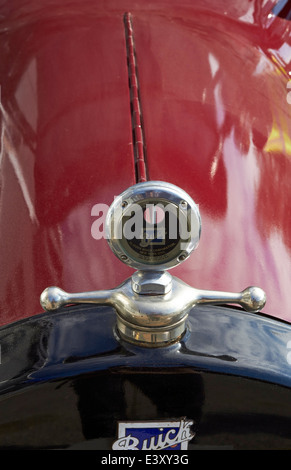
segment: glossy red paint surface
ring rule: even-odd
[[[0,324],[40,313],[39,296],[45,287],[55,284],[71,292],[115,287],[133,272],[115,258],[104,239],[97,240],[92,237],[92,209],[96,203],[110,204],[114,197],[135,182],[125,35],[123,16],[126,11],[132,12],[135,47],[146,148],[145,153],[149,178],[174,183],[186,190],[199,205],[202,219],[202,233],[200,245],[191,258],[171,272],[198,288],[238,291],[252,284],[265,288],[267,295],[266,313],[291,321],[289,302],[289,282],[291,275],[290,173],[291,169],[291,106],[287,100],[291,53],[290,22],[268,16],[274,2],[239,1],[153,2],[123,1],[62,1],[22,1],[0,2],[1,166],[0,247]]]
[[[291,257],[291,220],[290,215],[291,183],[291,106],[287,101],[287,90],[291,61],[290,22],[280,19],[268,18],[265,11],[259,12],[259,2],[236,2],[239,10],[233,14],[224,14],[224,10],[210,14],[208,9],[170,16],[136,15],[133,24],[135,33],[148,161],[149,179],[162,179],[183,187],[199,205],[202,219],[202,235],[199,247],[188,260],[173,272],[187,282],[199,288],[238,291],[249,285],[260,285],[267,293],[265,312],[291,321],[290,299]]]
[[[91,216],[92,208],[99,203],[110,205],[114,197],[135,182],[131,138],[129,97],[124,30],[122,17],[92,17],[88,14],[65,16],[66,11],[61,9],[52,12],[48,8],[39,13],[29,14],[22,1],[24,12],[13,11],[2,24],[1,47],[1,101],[2,117],[1,166],[1,226],[0,231],[1,272],[0,287],[1,309],[0,319],[2,323],[41,312],[38,296],[47,285],[60,285],[71,292],[113,286],[129,275],[129,270],[113,256],[105,239],[96,240],[92,237],[91,228],[96,216]],[[25,6],[37,6],[37,2],[27,2]]]

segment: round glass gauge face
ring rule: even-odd
[[[159,200],[146,200],[137,203],[125,210],[122,219],[122,227],[123,235],[122,246],[125,253],[130,258],[148,265],[159,265],[179,257],[181,253],[181,239],[179,230],[181,222],[179,218],[183,218],[183,223],[187,223],[186,217],[179,214],[179,208],[174,204]]]
[[[124,263],[139,269],[152,269],[156,266],[159,270],[172,268],[188,257],[192,250],[197,246],[200,236],[201,223],[198,208],[192,199],[183,190],[167,183],[159,182],[149,182],[138,184],[130,188],[115,199],[109,210],[106,223],[107,231],[107,239],[112,250]]]

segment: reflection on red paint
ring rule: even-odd
[[[98,203],[110,205],[113,198],[135,182],[126,46],[123,20],[125,11],[132,11],[132,16],[148,175],[148,179],[162,180],[178,185],[190,194],[199,206],[202,218],[202,233],[199,247],[187,261],[173,270],[174,274],[198,288],[238,291],[251,284],[260,285],[267,293],[266,312],[289,320],[289,280],[291,276],[290,183],[290,106],[286,100],[289,71],[290,25],[283,19],[269,16],[273,3],[252,1],[230,2],[187,1],[149,2],[107,0],[105,8],[92,0],[73,3],[65,0],[51,8],[51,2],[40,5],[35,1],[12,0],[0,6],[1,160],[0,251],[1,267],[0,278],[0,324],[40,313],[39,295],[47,285],[58,285],[68,291],[93,290],[114,287],[133,272],[113,256],[105,239],[93,240],[91,208]]]

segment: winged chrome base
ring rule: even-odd
[[[137,271],[132,276],[119,286],[114,289],[70,294],[57,287],[49,287],[42,292],[40,300],[42,307],[49,312],[67,305],[84,303],[109,305],[115,308],[117,315],[117,327],[120,334],[126,340],[142,345],[153,347],[163,346],[179,340],[186,330],[186,322],[190,309],[197,304],[237,304],[250,312],[258,312],[264,307],[266,300],[265,292],[261,288],[255,287],[249,287],[241,292],[235,293],[206,290],[199,290],[189,286],[177,278],[172,276],[166,271]]]

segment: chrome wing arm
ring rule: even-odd
[[[104,290],[88,292],[80,293],[68,293],[58,287],[53,286],[45,289],[42,293],[40,297],[40,303],[43,309],[47,311],[54,311],[66,306],[74,304],[82,304],[86,303],[101,304],[111,304],[111,301],[114,290]]]
[[[244,310],[255,313],[260,311],[265,306],[266,300],[266,294],[260,287],[251,286],[238,293],[225,292],[205,290],[196,291],[196,303],[199,304],[237,304],[244,308]]]
[[[136,272],[133,276],[114,289],[80,293],[68,293],[57,287],[47,287],[41,295],[40,302],[45,311],[54,311],[68,305],[77,304],[100,304],[114,307],[117,315],[117,327],[122,336],[127,340],[144,344],[154,347],[177,340],[184,332],[186,328],[186,322],[190,309],[198,305],[238,304],[249,312],[258,312],[264,307],[266,300],[265,292],[261,288],[251,286],[241,292],[236,293],[196,289],[186,284],[177,278],[166,273]]]
[[[176,278],[171,278],[171,289],[165,289],[164,283],[160,291],[156,286],[155,291],[146,291],[143,285],[143,290],[138,289],[132,277],[118,287],[113,289],[78,293],[68,293],[57,287],[48,287],[42,293],[40,299],[41,306],[47,311],[53,311],[65,306],[73,304],[85,304],[83,303],[110,305],[114,307],[120,308],[120,302],[124,303],[123,309],[126,309],[126,304],[140,304],[142,298],[142,303],[148,302],[152,309],[154,300],[158,303],[159,308],[163,310],[163,305],[168,306],[170,301],[175,305],[174,311],[181,310],[193,307],[197,304],[238,304],[247,311],[252,312],[258,312],[265,306],[266,300],[266,294],[261,288],[252,286],[238,293],[207,290],[200,290],[189,286]],[[155,286],[159,285],[157,279]]]

